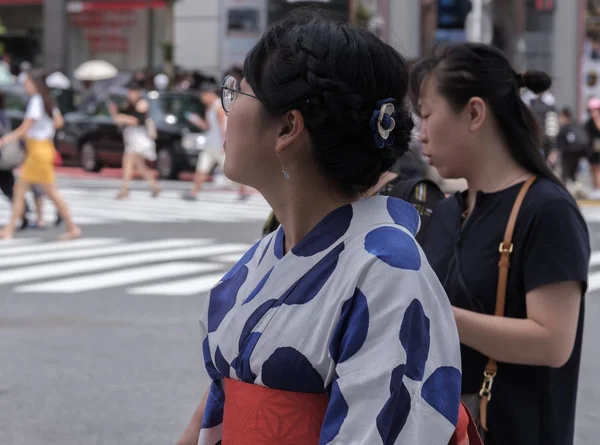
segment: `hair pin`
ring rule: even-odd
[[[394,138],[393,131],[395,127],[395,120],[396,116],[395,105],[395,100],[392,98],[388,98],[377,102],[376,107],[372,114],[370,125],[376,147],[380,149],[393,144]]]

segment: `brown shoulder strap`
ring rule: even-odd
[[[517,218],[521,207],[528,191],[537,178],[533,175],[522,186],[513,206],[506,228],[503,241],[499,247],[500,254],[496,301],[495,316],[503,317],[505,312],[505,307],[510,259],[513,249],[512,239]],[[480,423],[487,432],[487,405],[491,398],[491,392],[494,379],[497,373],[497,363],[494,359],[489,359],[484,372],[484,381],[480,393],[481,400],[480,409]]]

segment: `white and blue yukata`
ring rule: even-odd
[[[326,217],[290,251],[284,254],[284,232],[281,227],[254,245],[211,291],[201,322],[205,365],[212,381],[198,445],[220,444],[225,400],[223,381],[225,377],[274,389],[308,393],[325,393],[329,400],[318,444],[351,445],[403,444],[446,445],[454,432],[459,410],[461,381],[459,340],[452,310],[445,292],[414,238],[420,224],[418,214],[412,206],[396,198],[373,197],[338,208]]]

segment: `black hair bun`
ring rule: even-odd
[[[536,94],[540,94],[546,91],[550,88],[552,84],[552,80],[548,74],[542,71],[533,70],[527,71],[521,74],[523,82],[523,86],[531,91]]]

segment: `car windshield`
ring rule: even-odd
[[[152,117],[155,122],[164,122],[173,125],[182,125],[190,127],[192,125],[187,118],[187,114],[195,114],[203,117],[205,109],[201,101],[197,98],[191,95],[166,95],[150,99],[151,107],[151,113]]]

